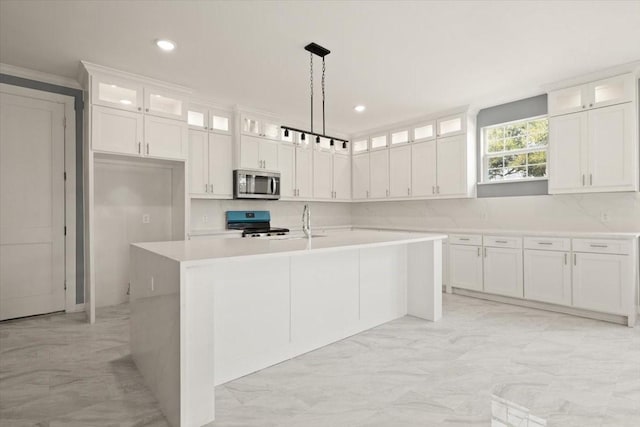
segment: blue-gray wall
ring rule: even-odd
[[[23,87],[48,92],[74,97],[75,101],[76,159],[75,165],[76,171],[76,303],[80,304],[84,302],[84,233],[83,168],[83,110],[84,106],[83,99],[83,93],[81,90],[8,75],[0,73],[0,83]]]

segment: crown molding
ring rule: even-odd
[[[623,74],[632,73],[637,77],[640,75],[640,60],[631,62],[618,65],[594,72],[563,80],[542,85],[542,89],[546,91],[547,93],[556,90],[579,85],[607,78]]]
[[[42,72],[25,68],[2,63],[0,63],[0,73],[31,80],[77,89],[82,89],[82,88],[78,81],[74,79]]]

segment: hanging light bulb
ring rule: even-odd
[[[305,138],[305,133],[302,133],[301,136],[301,140],[304,141],[305,141],[306,137]]]
[[[330,146],[333,147],[334,145],[334,139],[330,139]]]
[[[316,143],[320,143],[320,136],[316,136]]]
[[[284,131],[284,137],[289,137],[289,131],[290,130],[286,129]]]
[[[345,141],[343,141],[342,148],[345,149],[347,148],[347,142]]]

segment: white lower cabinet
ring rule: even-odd
[[[518,248],[490,247],[484,247],[484,291],[490,293],[521,298],[523,297],[523,281],[522,250]]]
[[[481,253],[482,249],[481,246],[452,244],[450,241],[449,246],[449,255],[448,259],[449,265],[449,274],[448,276],[449,286],[454,287],[478,291],[483,291],[483,261]]]
[[[563,305],[571,305],[572,301],[572,297],[570,253],[565,251],[554,251],[526,249],[524,252],[524,296],[526,299]]]
[[[575,307],[616,314],[627,314],[633,305],[633,293],[628,291],[631,287],[629,281],[633,281],[633,276],[629,274],[629,266],[630,260],[628,255],[619,255],[595,253],[573,253],[573,303]]]

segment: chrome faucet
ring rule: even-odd
[[[306,238],[311,238],[311,217],[310,208],[308,204],[305,204],[304,207],[302,217],[302,226],[303,232]]]

